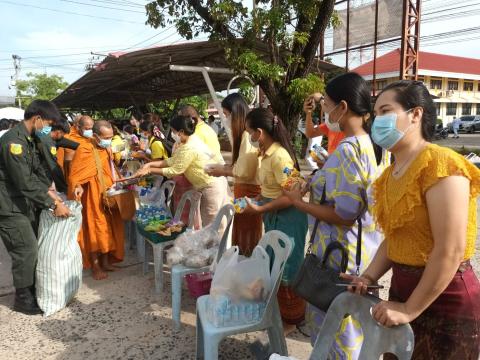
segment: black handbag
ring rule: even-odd
[[[348,253],[344,246],[338,241],[334,241],[329,244],[326,249],[322,259],[319,259],[316,255],[312,253],[312,247],[320,220],[316,220],[310,239],[307,253],[301,267],[292,284],[293,290],[302,298],[322,311],[326,312],[334,299],[341,293],[348,289],[343,286],[337,286],[337,284],[346,282],[340,276],[340,272],[345,273],[348,265]],[[362,226],[362,222],[361,218],[364,212],[363,210],[356,220],[358,224],[358,230],[356,252],[356,274],[359,275],[361,260]],[[342,255],[340,271],[329,266],[328,261],[329,256],[335,250],[341,251]],[[326,191],[325,186],[322,193],[320,204],[325,203]],[[357,150],[355,145],[349,142]],[[364,200],[366,204],[366,196],[365,195]]]

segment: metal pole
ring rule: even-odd
[[[404,0],[403,3],[402,26],[401,52],[400,57],[400,72],[399,76],[401,80],[406,78],[405,70],[406,64],[405,53],[408,46],[408,20],[409,6],[410,0]]]
[[[347,73],[349,69],[349,39],[350,19],[350,0],[347,0],[347,16],[346,35],[346,66],[345,66]]]
[[[230,74],[234,74],[233,70],[224,68],[199,67],[197,66],[171,65],[169,67],[172,71],[195,72],[201,72],[203,76],[206,83],[215,106],[217,110],[222,123],[225,128],[230,142],[233,147],[232,131],[231,133],[230,123],[228,125],[222,109],[221,104],[217,96],[209,75],[209,72],[215,73]]]
[[[421,14],[421,0],[417,0],[417,15],[415,33],[415,46],[416,60],[414,66],[415,81],[416,80],[418,80],[418,63],[420,55],[419,53],[420,37]]]
[[[372,94],[374,98],[376,95],[376,69],[377,51],[378,31],[378,0],[375,0],[375,21],[374,48],[373,69],[373,82],[372,80],[373,89]]]

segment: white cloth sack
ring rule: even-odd
[[[71,210],[72,216],[68,218],[56,218],[51,211],[47,210],[42,211],[40,218],[38,248],[38,258],[36,272],[36,293],[39,306],[43,311],[46,317],[64,308],[73,298],[79,290],[82,279],[82,254],[77,240],[82,221],[82,207],[80,203],[73,201],[66,201],[65,205]]]

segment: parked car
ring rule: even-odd
[[[480,115],[468,115],[464,116],[461,116],[460,119],[459,131],[467,132],[469,133],[473,133],[476,131],[480,131]],[[448,132],[453,133],[453,130],[452,123],[447,124]]]

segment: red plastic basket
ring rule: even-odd
[[[191,296],[195,299],[199,298],[201,296],[209,294],[212,280],[212,272],[202,272],[204,273],[188,274],[185,276],[187,283],[188,289]]]

